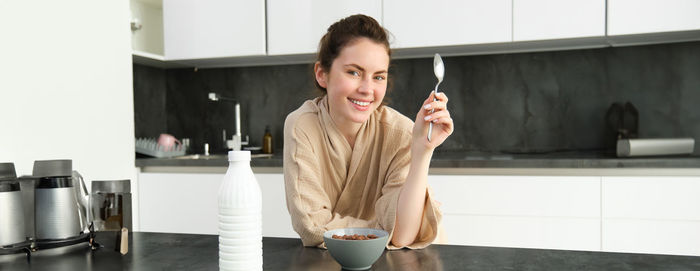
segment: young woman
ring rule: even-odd
[[[431,94],[419,109],[414,122],[383,103],[387,88],[387,79],[391,52],[385,30],[372,17],[355,15],[343,19],[330,26],[320,42],[314,73],[316,85],[324,95],[308,101],[287,116],[284,129],[284,170],[287,205],[295,231],[299,234],[305,246],[325,247],[322,235],[326,230],[349,227],[366,227],[383,229],[390,233],[388,248],[424,248],[437,239],[441,213],[427,186],[428,169],[433,152],[453,131],[453,122],[446,107],[447,97],[441,93],[435,97]],[[426,140],[430,121],[434,125],[431,141]]]

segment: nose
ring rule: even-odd
[[[358,88],[358,92],[364,94],[372,94],[373,87],[372,82],[370,78],[364,78],[363,81],[362,79]]]

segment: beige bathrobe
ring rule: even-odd
[[[399,194],[408,174],[410,159],[410,147],[413,122],[398,112],[386,106],[379,107],[360,128],[353,149],[332,121],[328,111],[327,97],[307,101],[299,108],[287,116],[284,128],[284,157],[283,161],[287,207],[291,217],[294,230],[300,235],[304,246],[317,246],[325,249],[322,235],[327,230],[350,227],[365,227],[383,229],[390,233],[387,249],[398,249],[390,243],[394,228]],[[409,248],[424,248],[433,242],[436,238],[442,215],[438,208],[438,204],[432,198],[428,188],[420,231],[415,241]]]

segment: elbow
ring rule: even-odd
[[[310,237],[303,238],[302,236],[301,241],[302,239],[302,245],[305,247],[321,247],[323,243],[323,240],[320,240],[320,241],[314,238],[308,238]]]
[[[391,243],[396,247],[401,248],[405,247],[413,243],[414,242],[414,238],[407,238],[406,236],[402,236],[399,234],[397,234],[396,231],[392,237]]]

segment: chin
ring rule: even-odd
[[[364,111],[359,111],[351,107],[348,113],[349,118],[348,119],[355,123],[362,123],[366,122],[373,113],[377,110],[376,106],[372,105],[368,110]]]
[[[354,116],[352,119],[353,122],[358,123],[363,123],[367,121],[369,119],[370,115],[371,114],[366,114],[368,115]],[[373,112],[373,110],[372,110],[368,112]]]

